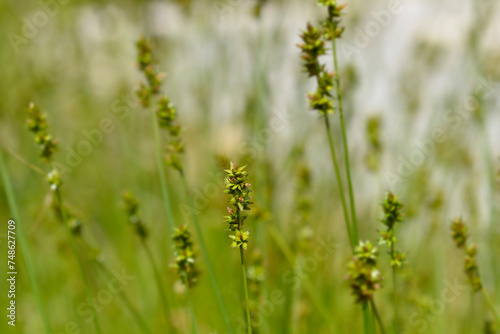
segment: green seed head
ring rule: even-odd
[[[186,287],[190,288],[196,284],[199,272],[196,266],[196,259],[191,238],[191,234],[185,225],[181,225],[180,227],[175,229],[172,238],[174,242],[175,256],[175,262],[173,266],[176,270],[181,281]]]
[[[462,220],[461,218],[456,218],[452,223],[451,225],[452,237],[455,242],[456,246],[459,248],[465,248],[467,242],[468,236],[468,231],[466,226]]]
[[[40,150],[40,156],[43,161],[49,163],[52,161],[53,154],[57,151],[58,148],[57,143],[47,131],[48,129],[48,125],[46,121],[46,115],[41,113],[39,108],[32,102],[31,102],[28,109],[27,127],[29,131],[33,132],[35,135],[35,143],[39,146]]]
[[[233,208],[227,207],[229,215],[224,217],[224,222],[228,224],[228,228],[227,230],[236,232],[228,237],[232,239],[231,247],[247,249],[248,240],[251,232],[242,230],[243,225],[246,218],[242,213],[246,210],[250,210],[250,205],[253,204],[252,199],[250,195],[251,191],[251,185],[247,182],[248,174],[245,170],[246,166],[239,167],[234,163],[230,162],[230,169],[224,170],[226,173],[225,184],[226,188],[225,193],[230,195],[229,203],[233,206]]]
[[[377,262],[378,252],[376,248],[368,241],[362,242],[355,248],[353,260],[348,265],[348,274],[347,279],[349,282],[353,296],[354,294],[357,303],[364,303],[372,300],[374,292],[382,287],[383,278],[379,270],[376,266]]]
[[[146,239],[148,235],[148,232],[146,227],[140,218],[138,214],[139,207],[139,203],[137,199],[134,194],[130,191],[125,191],[122,196],[122,205],[125,212],[127,216],[129,223],[133,226],[136,233],[141,239]]]

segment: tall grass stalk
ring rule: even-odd
[[[24,233],[24,227],[20,222],[20,218],[17,205],[8,170],[4,160],[2,149],[0,149],[0,170],[5,192],[10,210],[16,222],[16,229],[17,239],[19,242],[20,248],[23,255],[28,277],[32,288],[36,303],[40,313],[45,328],[45,332],[48,334],[52,333],[48,315],[43,304],[37,279],[27,240]]]
[[[161,149],[160,138],[159,130],[155,113],[153,108],[149,108],[150,110],[153,132],[154,136],[155,148],[155,154],[158,171],[160,179],[160,184],[162,192],[164,206],[166,211],[168,221],[171,232],[174,230],[176,224],[175,223],[170,196],[169,190],[167,185],[165,172],[162,161]]]
[[[371,307],[376,320],[378,322],[381,333],[384,334],[386,333],[385,330],[384,326],[376,305],[373,299],[371,299],[370,304],[371,302]],[[398,333],[397,331],[396,333]]]
[[[146,323],[142,317],[132,304],[128,298],[122,293],[118,293],[119,298],[120,298],[135,320],[143,333],[148,334],[152,334]],[[96,259],[95,263],[96,263],[98,267],[104,274],[106,278],[110,280],[114,278],[110,271],[103,262]]]
[[[335,173],[338,185],[339,193],[341,200],[345,222],[351,247],[352,251],[357,243],[357,236],[354,240],[354,235],[352,230],[344,192],[342,181],[338,164],[335,151],[335,147],[332,136],[328,115],[326,113],[324,116],[326,130],[327,132],[330,150],[332,161],[334,165]]]
[[[394,317],[394,324],[393,322],[394,328],[394,333],[399,333],[398,316],[398,304],[397,295],[396,274],[396,267],[392,265],[391,264],[392,269],[392,273],[393,293],[393,297]],[[394,258],[394,243],[392,243],[390,253],[391,251],[391,259]]]
[[[250,315],[250,309],[248,293],[247,276],[244,254],[244,250],[241,246],[240,248],[241,268],[244,293],[245,301],[246,316],[247,324],[247,332],[250,334],[252,333],[252,327]],[[239,225],[238,227],[240,231],[242,228],[241,223],[240,212],[238,209],[237,214],[237,220]]]
[[[370,314],[367,303],[363,303],[362,307],[363,322],[364,334],[371,334],[370,319]]]
[[[194,308],[189,291],[189,290],[186,286],[185,288],[185,294],[189,310],[190,316],[192,333],[194,334],[198,334],[198,330],[196,320],[194,309]]]
[[[56,187],[54,192],[59,205],[61,209],[62,220],[68,235],[72,249],[75,255],[80,273],[83,281],[85,293],[90,306],[91,311],[95,329],[98,334],[102,333],[97,315],[96,309],[91,294],[90,286],[87,278],[85,272],[82,261],[79,254],[74,236],[69,226],[66,211],[63,204],[60,188]]]
[[[179,170],[181,180],[186,196],[192,217],[198,237],[201,247],[202,252],[211,281],[216,297],[228,331],[232,334],[233,333],[227,313],[225,308],[220,290],[218,286],[213,268],[208,253],[201,228],[198,219],[194,206],[192,202],[188,184],[184,172],[181,170]]]
[[[149,247],[144,239],[140,239],[144,248],[149,262],[154,272],[155,279],[157,284],[160,297],[164,311],[164,314],[167,325],[169,328],[173,329],[171,322],[169,318],[169,309],[167,300],[166,293],[163,287],[163,284],[160,273],[156,264],[152,253]]]
[[[340,121],[344,154],[344,158],[348,187],[350,205],[351,223],[352,230],[351,247],[353,248],[359,241],[359,237],[356,214],[354,195],[350,166],[350,162],[348,144],[345,126],[343,107],[342,95],[340,83],[339,72],[338,59],[336,47],[336,28],[334,23],[330,22],[332,38],[331,42],[334,67],[336,73],[335,78],[337,97],[337,104]],[[365,324],[365,333],[367,328],[368,307],[364,304],[362,311]],[[372,310],[376,311],[375,305],[372,300]],[[345,205],[345,198],[343,203],[344,211],[346,210]],[[331,134],[329,132],[329,138],[331,142]],[[334,155],[334,151],[332,149],[332,156]],[[331,148],[334,144],[330,143]],[[339,185],[339,191],[342,189]],[[339,184],[342,181],[338,180]],[[381,323],[380,321],[381,328],[383,328]],[[329,126],[327,126],[329,131]]]
[[[337,100],[341,129],[345,164],[348,186],[350,203],[351,217],[353,239],[356,244],[359,240],[358,234],[358,230],[355,206],[354,194],[351,175],[349,153],[348,144],[345,126],[343,108],[342,96],[339,75],[338,56],[337,58],[336,44],[335,29],[333,23],[331,24],[332,32],[332,49],[334,65],[334,69],[337,74],[335,77],[337,96]]]

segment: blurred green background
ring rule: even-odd
[[[332,333],[320,312],[327,312],[339,333],[359,333],[362,329],[361,313],[345,280],[347,263],[351,255],[322,121],[317,113],[307,110],[306,93],[315,89],[315,83],[301,71],[298,47],[300,29],[324,16],[314,1],[249,1],[243,0],[183,1],[1,1],[0,8],[1,45],[0,50],[0,140],[20,210],[19,222],[26,232],[43,298],[54,333],[94,333],[92,323],[78,310],[86,297],[66,233],[50,210],[51,194],[45,179],[35,168],[47,172],[25,123],[28,103],[34,100],[48,116],[50,126],[61,147],[54,160],[67,167],[62,190],[65,201],[83,225],[83,235],[98,251],[109,268],[133,276],[121,292],[131,300],[155,334],[166,332],[154,276],[143,249],[120,207],[122,190],[133,190],[141,202],[140,214],[151,233],[149,240],[170,300],[170,320],[181,334],[190,332],[188,311],[172,268],[173,254],[159,185],[149,113],[139,107],[133,91],[142,78],[135,63],[135,41],[143,34],[152,39],[159,67],[166,75],[162,88],[178,108],[186,152],[183,161],[221,291],[234,330],[239,333],[244,318],[238,252],[230,248],[222,218],[226,213],[222,168],[227,168],[229,159],[248,166],[256,204],[246,225],[253,231],[247,257],[259,249],[264,263],[258,287],[258,333]],[[443,302],[442,293],[449,283],[464,286],[463,255],[452,243],[448,225],[456,215],[464,218],[479,249],[479,267],[486,288],[500,308],[500,245],[498,173],[500,160],[499,106],[500,54],[500,3],[491,0],[475,1],[375,1],[349,0],[342,25],[347,28],[339,46],[340,70],[361,239],[376,240],[382,214],[379,204],[389,189],[405,204],[405,221],[398,230],[399,247],[408,253],[408,263],[399,276],[400,322],[403,333],[482,333],[483,322],[489,318],[481,295],[473,295],[469,287],[459,289],[453,302]],[[18,246],[17,323],[14,330],[2,314],[0,333],[44,333]],[[200,253],[197,260],[203,274],[191,295],[200,333],[227,333]],[[104,333],[136,333],[140,331],[115,293],[98,313]],[[375,297],[387,327],[392,319],[390,269],[385,249],[381,247],[382,271],[388,280]],[[166,169],[177,221],[190,224],[186,198],[176,172]],[[0,229],[1,271],[7,273],[7,222],[10,216],[2,182],[0,186]],[[95,297],[110,284],[90,260],[84,262]],[[336,250],[310,268],[306,262],[325,241],[334,244]],[[2,278],[0,301],[3,315],[8,304],[6,280]],[[339,153],[341,146],[337,115],[331,116]],[[275,290],[283,294],[283,303],[269,303]],[[284,249],[298,255],[294,266]],[[103,122],[109,125],[107,134],[100,130]]]

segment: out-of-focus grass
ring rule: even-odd
[[[85,333],[92,333],[92,325],[77,313],[85,297],[66,235],[48,207],[46,181],[27,164],[39,166],[36,148],[24,125],[26,107],[33,99],[49,116],[49,121],[61,148],[55,160],[64,163],[68,153],[86,138],[82,131],[96,130],[104,117],[110,119],[114,127],[64,179],[65,200],[85,226],[83,233],[102,254],[108,266],[136,277],[122,290],[137,307],[155,333],[162,331],[161,306],[146,257],[119,207],[121,190],[132,188],[142,202],[141,215],[152,232],[150,244],[160,266],[172,306],[171,319],[185,333],[190,322],[182,295],[176,294],[174,273],[169,267],[172,257],[155,163],[149,116],[130,99],[140,76],[134,65],[134,42],[142,32],[154,38],[160,67],[167,73],[164,88],[177,104],[186,148],[186,172],[200,208],[199,217],[233,327],[240,327],[243,314],[237,252],[228,250],[229,242],[221,222],[226,206],[218,156],[249,164],[257,202],[252,243],[263,250],[265,271],[264,300],[269,300],[274,290],[291,294],[290,265],[268,230],[272,224],[290,243],[296,232],[293,228],[297,157],[291,153],[299,145],[304,146],[304,159],[311,167],[313,208],[310,219],[315,249],[318,238],[330,236],[338,246],[333,254],[307,276],[342,332],[360,332],[361,315],[343,278],[350,252],[322,125],[315,114],[306,110],[305,93],[314,86],[300,71],[297,47],[299,29],[319,16],[314,3],[269,1],[258,20],[251,13],[251,6],[239,1],[225,1],[225,10],[217,12],[209,1],[187,9],[171,2],[69,2],[15,53],[6,34],[21,32],[23,17],[31,18],[39,9],[37,2],[6,1],[0,4],[0,25],[5,36],[0,51],[0,142],[8,153],[6,157],[42,292],[54,332],[63,333],[71,320]],[[472,237],[478,242],[481,273],[486,287],[500,297],[498,266],[499,239],[497,221],[498,188],[490,192],[491,180],[487,166],[498,160],[499,148],[497,83],[500,75],[495,65],[500,53],[498,35],[499,5],[479,2],[490,14],[479,26],[478,58],[491,95],[482,104],[483,127],[476,108],[466,109],[478,80],[471,51],[470,32],[476,19],[468,10],[449,1],[406,3],[398,14],[348,60],[340,54],[341,79],[345,93],[345,108],[361,239],[375,239],[380,217],[379,202],[388,188],[394,191],[405,204],[406,219],[399,231],[401,247],[409,251],[409,263],[399,278],[401,327],[408,333],[478,333],[486,316],[480,296],[471,297],[468,288],[438,313],[435,308],[447,281],[464,283],[461,254],[454,249],[447,227],[452,217],[462,215],[470,224]],[[224,325],[200,253],[198,259],[204,272],[192,295],[200,333],[224,333]],[[44,329],[26,276],[21,270],[18,276],[18,333],[41,333]],[[388,8],[385,1],[366,2],[348,1],[344,47],[355,45],[358,31],[375,20],[372,12]],[[397,184],[388,184],[388,172],[395,173],[437,129],[442,129],[447,139],[440,143]],[[117,295],[98,313],[104,332],[137,333],[134,323],[117,321],[125,311]],[[294,310],[303,315],[301,329],[308,332],[330,332],[302,286]],[[366,123],[373,114],[381,117],[379,167],[371,170],[364,162],[369,145]],[[189,221],[188,203],[175,172],[167,171],[177,221]],[[285,302],[274,306],[263,323],[262,332],[281,333],[287,320]],[[388,325],[392,318],[390,283],[376,297],[384,320]],[[85,265],[95,294],[108,285],[90,261]],[[6,223],[10,215],[1,183],[0,219]],[[450,110],[461,111],[465,116],[450,122]],[[6,254],[5,229],[0,232],[2,254]],[[282,120],[274,131],[267,132],[273,121]],[[2,320],[0,332],[12,332]],[[384,276],[390,277],[390,267],[383,267]],[[0,302],[6,306],[6,295],[2,292]]]

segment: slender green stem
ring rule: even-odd
[[[398,316],[397,294],[396,275],[396,269],[393,265],[392,269],[393,287],[393,293],[394,313],[394,331],[396,334],[399,333]]]
[[[498,326],[500,327],[500,316],[489,296],[488,294],[483,287],[481,290],[485,300],[492,314],[496,321]]]
[[[24,260],[28,276],[39,311],[45,327],[45,332],[48,334],[52,333],[50,326],[49,318],[43,304],[34,267],[29,248],[24,232],[24,226],[20,222],[20,218],[14,193],[10,180],[9,174],[4,160],[2,151],[0,149],[0,170],[9,207],[10,210],[16,223],[17,237]]]
[[[117,293],[124,304],[136,321],[138,325],[141,329],[143,333],[148,334],[152,334],[146,323],[142,317],[129,300],[124,293]],[[113,279],[113,276],[110,271],[105,264],[98,260],[95,260],[96,264],[103,272],[107,279]]]
[[[68,225],[68,221],[66,211],[63,204],[60,188],[58,186],[55,191],[55,195],[57,200],[60,207],[63,223],[68,234],[71,246],[76,258],[79,270],[83,280],[85,293],[92,312],[92,316],[95,328],[97,333],[102,333],[100,327],[95,307],[94,302],[91,296],[90,287],[88,280],[86,276],[82,261],[79,255],[75,239],[73,234]]]
[[[244,257],[244,251],[242,247],[240,247],[241,266],[242,274],[243,285],[245,298],[246,318],[247,322],[247,330],[248,334],[252,334],[252,330],[250,314],[250,309],[248,293],[247,278],[246,273],[246,269]]]
[[[373,299],[372,299],[370,303],[371,303],[372,310],[375,317],[378,323],[382,334],[384,334],[386,333],[384,328],[383,323],[377,308],[375,303]]]
[[[198,219],[190,196],[189,189],[184,173],[181,170],[179,173],[186,195],[195,227],[201,247],[202,252],[206,265],[219,305],[221,311],[228,331],[232,334],[233,333],[225,307],[223,302],[221,293],[218,287],[214,272],[204,239]]]
[[[198,334],[198,332],[196,320],[193,303],[192,302],[189,291],[189,288],[185,286],[185,294],[190,314],[191,325],[192,333],[194,334]]]
[[[341,199],[346,226],[352,250],[354,250],[354,247],[357,242],[357,239],[354,239],[354,235],[352,233],[350,224],[349,215],[347,208],[344,190],[335,151],[335,147],[333,141],[328,115],[324,115],[326,129],[328,137],[332,160],[334,165],[336,178],[338,184],[339,192]]]
[[[147,255],[149,261],[153,269],[160,296],[164,310],[165,319],[168,327],[172,328],[171,323],[169,317],[169,309],[166,294],[163,285],[160,273],[155,263],[154,258],[150,249],[145,240],[141,237],[141,241]]]
[[[159,174],[160,180],[160,184],[162,192],[164,205],[166,212],[169,225],[172,231],[175,227],[175,223],[169,191],[167,186],[166,177],[162,161],[161,154],[161,148],[159,131],[157,122],[154,111],[151,107],[150,109],[155,145],[155,151],[157,166]]]
[[[364,329],[364,334],[371,334],[371,330],[370,323],[371,323],[370,318],[370,313],[368,308],[367,303],[363,303],[362,308],[363,319]]]
[[[245,302],[246,317],[247,323],[247,333],[250,334],[252,333],[252,330],[250,314],[250,308],[248,295],[247,276],[244,255],[244,251],[242,247],[240,247],[241,266],[242,272],[242,276],[244,292]],[[238,228],[241,232],[242,225],[241,222],[241,214],[239,209],[237,207],[237,216]]]
[[[394,333],[399,333],[398,318],[398,312],[397,295],[396,274],[396,267],[391,264],[392,270],[393,290],[393,304],[394,310]],[[394,242],[392,242],[391,245],[390,255],[392,261],[394,258]]]
[[[342,136],[343,140],[344,152],[344,157],[347,176],[350,204],[351,214],[353,233],[353,238],[357,244],[358,238],[358,230],[353,188],[350,168],[348,144],[345,126],[343,108],[341,89],[339,75],[339,70],[336,47],[336,43],[335,32],[332,25],[332,31],[333,35],[332,42],[332,50],[334,61],[334,67],[337,74],[335,77],[337,92],[338,109],[339,113]]]

